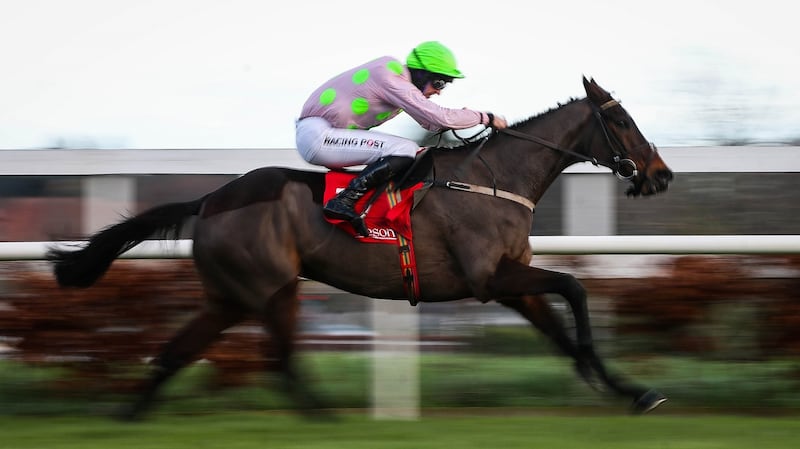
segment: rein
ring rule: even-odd
[[[638,175],[638,169],[636,163],[629,158],[624,157],[626,152],[619,149],[624,150],[624,146],[607,128],[603,115],[603,111],[620,104],[617,100],[612,99],[598,107],[593,105],[594,113],[609,149],[614,153],[613,163],[608,163],[600,162],[594,157],[589,156],[564,148],[544,139],[509,128],[505,128],[498,131],[520,139],[537,143],[547,148],[567,154],[576,158],[584,162],[590,162],[596,166],[603,166],[610,169],[620,180],[627,181]],[[629,166],[630,170],[630,174],[624,176],[621,169],[625,165]],[[653,147],[652,143],[645,143]]]
[[[463,176],[464,169],[470,164],[472,160],[476,157],[480,160],[492,176],[492,186],[488,187],[457,181],[447,181],[433,180],[433,185],[439,187],[443,187],[464,192],[481,194],[506,199],[522,205],[532,212],[535,212],[535,203],[520,195],[497,188],[494,174],[490,166],[479,154],[484,145],[488,140],[488,136],[481,140],[456,169],[455,173],[459,176]],[[472,136],[464,138],[458,135],[453,129],[449,131],[464,144],[468,144],[474,141],[475,137],[479,136],[483,130]]]
[[[596,166],[600,165],[596,158],[587,156],[577,152],[560,147],[553,143],[539,137],[508,128],[505,128],[498,131],[523,140],[534,142],[546,147],[572,156],[585,162],[590,162]]]
[[[598,107],[591,103],[594,113],[609,149],[614,153],[613,162],[599,162],[597,158],[564,148],[537,136],[525,133],[509,128],[500,129],[496,131],[516,138],[536,143],[545,147],[571,156],[583,162],[589,162],[596,166],[603,166],[610,169],[619,179],[626,181],[638,176],[638,168],[635,162],[629,158],[625,157],[624,145],[607,128],[603,115],[603,111],[620,104],[617,100],[612,99]],[[466,192],[482,194],[502,198],[513,201],[524,206],[531,211],[535,211],[535,203],[520,195],[496,188],[496,183],[492,174],[492,188],[456,181],[447,181],[433,180],[433,185]],[[488,139],[486,136],[468,155],[456,171],[457,174],[462,174],[463,168],[469,165],[470,161],[477,156],[487,168],[492,173],[491,167],[481,158],[479,153]],[[451,130],[454,135],[465,144],[469,143],[482,132],[468,138],[461,137]],[[630,174],[625,175],[621,173],[623,166],[628,166]]]

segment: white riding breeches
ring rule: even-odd
[[[333,128],[327,120],[319,117],[307,117],[296,122],[296,141],[298,152],[304,160],[310,163],[336,169],[359,165],[369,164],[385,156],[401,156],[414,158],[420,148],[418,144],[412,140],[393,135],[366,130]]]

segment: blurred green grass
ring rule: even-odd
[[[157,416],[143,423],[124,424],[97,417],[3,417],[0,444],[3,449],[79,449],[223,448],[230,449],[262,448],[305,449],[373,449],[396,448],[435,449],[448,448],[471,449],[501,448],[506,449],[539,447],[551,449],[568,448],[618,449],[651,447],[677,449],[752,449],[795,448],[800,430],[800,421],[792,418],[774,418],[731,416],[649,416],[645,417],[538,415],[486,416],[462,415],[425,417],[416,421],[375,421],[361,414],[343,415],[338,422],[324,423],[306,421],[294,416],[281,413],[250,412],[191,416]]]
[[[572,370],[569,359],[551,356],[515,356],[476,354],[423,354],[420,358],[420,399],[422,408],[484,407],[541,408],[609,408],[624,412],[629,403],[609,395],[596,392],[583,383]],[[609,359],[609,367],[634,381],[658,389],[671,399],[662,408],[680,410],[693,409],[726,412],[776,412],[793,414],[800,411],[800,361],[780,360],[753,362],[716,361],[692,358],[667,357],[630,359]],[[57,386],[70,376],[64,369],[37,368],[10,361],[0,361],[0,415],[106,415],[134,398],[130,393],[115,392],[93,381],[73,379],[68,388]],[[273,374],[256,375],[248,385],[232,388],[215,388],[213,368],[206,364],[194,364],[167,384],[157,411],[165,414],[278,410],[293,408],[292,404],[277,390],[278,380]],[[365,409],[371,406],[371,359],[369,353],[343,352],[303,353],[300,362],[312,389],[323,396],[332,407],[342,409]],[[145,375],[141,366],[133,370],[122,370],[120,375],[138,379]]]

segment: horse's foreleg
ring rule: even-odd
[[[609,374],[594,348],[589,318],[586,291],[577,279],[568,274],[535,268],[504,257],[500,262],[488,285],[490,290],[499,302],[515,310],[550,337],[564,353],[572,357],[581,376],[592,384],[592,371],[611,389],[621,395],[634,398],[634,411],[639,413],[646,412],[658,405],[666,399],[659,393],[636,386],[623,384]],[[546,293],[555,293],[565,298],[570,306],[575,320],[577,342],[573,343],[566,334],[564,327],[543,298],[537,296]]]
[[[525,318],[536,328],[552,340],[561,352],[577,361],[581,359],[581,354],[572,339],[568,336],[562,321],[554,312],[552,308],[544,297],[540,295],[526,295],[519,297],[514,297],[498,298],[497,302],[515,311]]]
[[[179,370],[195,360],[220,336],[221,332],[243,319],[243,314],[239,311],[227,310],[229,311],[206,309],[191,321],[163,347],[161,352],[152,363],[152,371],[148,380],[143,384],[139,398],[133,405],[121,411],[117,417],[126,420],[139,420],[150,407],[160,387]]]
[[[549,293],[558,294],[565,298],[570,306],[575,320],[577,344],[579,349],[584,352],[593,351],[593,344],[592,333],[589,318],[586,292],[580,282],[573,276],[568,274],[532,267],[504,257],[497,266],[494,275],[489,279],[488,287],[493,296],[499,298],[518,298]],[[517,311],[522,313],[528,319],[544,316],[549,307],[542,307],[543,303],[532,298],[517,305]],[[564,327],[554,320],[555,317],[550,313],[547,326],[560,328]],[[533,323],[538,327],[547,325],[540,318]]]
[[[263,317],[264,328],[272,337],[271,346],[267,356],[276,358],[271,361],[283,377],[287,393],[299,406],[301,411],[310,417],[317,418],[328,417],[322,411],[325,407],[319,399],[311,393],[301,376],[296,367],[294,357],[295,352],[299,303],[297,296],[298,285],[296,280],[286,285],[271,296],[267,302]]]
[[[568,335],[561,319],[555,313],[544,297],[540,295],[528,295],[520,297],[498,298],[497,302],[517,312],[526,319],[545,335],[551,339],[562,353],[572,358],[575,362],[575,368],[578,373],[589,385],[598,390],[602,387],[593,367],[574,342]]]

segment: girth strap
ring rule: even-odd
[[[412,239],[407,238],[398,231],[397,236],[398,253],[403,284],[409,302],[412,306],[416,306],[421,298],[421,294],[416,262],[414,247]],[[390,181],[389,186],[386,190],[388,200],[391,207],[395,207],[402,200],[401,193],[399,188],[395,189],[395,186]]]
[[[501,198],[515,202],[524,206],[532,212],[535,210],[535,203],[520,195],[507,191],[494,188],[476,185],[467,183],[452,181],[446,181],[434,180],[434,186],[444,187],[455,190],[492,196]]]

